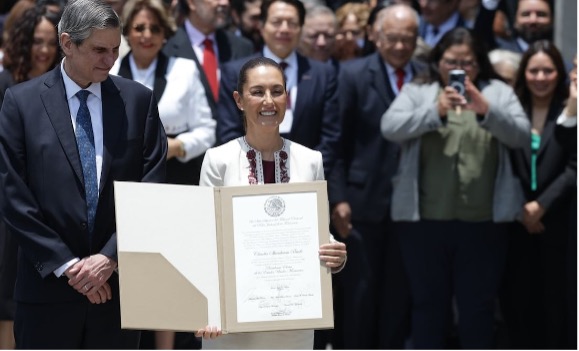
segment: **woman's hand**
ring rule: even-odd
[[[222,330],[215,326],[211,326],[207,325],[204,329],[200,329],[195,333],[196,337],[200,337],[204,339],[214,339],[222,335]]]
[[[174,138],[167,138],[168,143],[167,160],[169,160],[175,157],[183,157],[184,155],[184,147],[183,143],[179,140]]]
[[[569,98],[567,103],[566,114],[568,116],[577,116],[577,71],[575,67],[570,73],[570,77]]]
[[[465,78],[465,85],[466,93],[469,97],[469,100],[465,108],[474,111],[477,115],[481,115],[483,116],[487,114],[489,106],[488,102],[481,93],[478,89],[470,80],[467,75]]]
[[[351,218],[351,209],[349,203],[344,201],[337,204],[332,211],[331,218],[331,222],[337,233],[341,239],[345,239],[349,236],[352,229]]]
[[[449,110],[454,110],[458,106],[464,107],[467,103],[465,97],[458,93],[457,90],[450,86],[446,86],[443,91],[439,96],[438,103],[438,108],[439,116],[445,118],[447,115]]]
[[[347,254],[346,250],[346,246],[344,243],[335,241],[327,244],[323,244],[320,246],[319,253],[320,260],[324,262],[327,267],[334,269],[340,268],[345,263]]]
[[[540,233],[544,231],[544,227],[541,220],[545,212],[544,208],[536,201],[532,201],[525,204],[523,208],[523,224],[526,228],[529,233],[534,234]]]

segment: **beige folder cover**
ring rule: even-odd
[[[209,324],[217,326],[229,333],[254,331],[333,328],[331,274],[329,269],[320,264],[320,278],[322,290],[322,317],[308,320],[272,321],[253,323],[238,323],[236,313],[236,294],[232,202],[234,197],[299,192],[315,192],[317,196],[319,243],[329,242],[328,230],[329,212],[327,200],[326,181],[319,182],[212,188],[206,187],[128,182],[115,182],[115,192],[121,304],[121,327],[130,329],[194,331]]]

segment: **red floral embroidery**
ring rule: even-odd
[[[248,177],[249,183],[250,185],[254,185],[258,183],[257,181],[256,172],[256,154],[254,150],[250,149],[247,153],[246,155],[248,159],[250,165],[250,169]]]
[[[282,183],[288,183],[289,181],[289,176],[287,172],[287,168],[286,163],[288,156],[286,152],[282,150],[279,154],[280,158],[280,179]]]
[[[258,184],[258,177],[257,162],[258,156],[255,150],[251,148],[244,138],[245,143],[249,149],[246,154],[249,164],[249,172],[248,179],[250,185],[254,185]],[[279,160],[279,169],[280,170],[276,169],[276,182],[287,183],[289,182],[289,179],[287,163],[288,155],[286,151],[280,150],[276,159],[276,167],[278,167],[277,161]],[[260,180],[261,178],[263,182],[263,175],[259,174]],[[277,177],[279,173],[279,180]],[[284,142],[284,148],[285,146],[285,140]]]

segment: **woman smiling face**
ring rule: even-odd
[[[525,69],[525,78],[529,89],[534,98],[551,98],[555,90],[558,83],[558,73],[552,59],[544,52],[539,51],[529,59],[527,66]]]
[[[234,96],[238,108],[242,110],[245,116],[245,120],[247,131],[256,131],[260,129],[276,130],[283,121],[287,104],[287,96],[285,88],[283,75],[279,69],[273,66],[265,65],[259,65],[246,71],[247,78],[245,83],[241,92],[235,91]]]
[[[28,77],[35,77],[48,71],[52,67],[57,58],[58,50],[58,40],[56,29],[46,18],[42,18],[36,26],[34,30],[32,47],[31,52],[31,58],[32,66]]]
[[[165,37],[163,28],[155,13],[149,9],[144,8],[137,12],[128,25],[130,26],[127,39],[132,51],[133,56],[140,68],[146,68],[154,59],[162,48]]]

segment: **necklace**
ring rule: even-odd
[[[262,159],[261,153],[250,146],[244,136],[243,138],[244,142],[248,149],[246,156],[249,162],[250,168],[248,178],[250,185],[261,184],[265,184],[264,179]],[[282,148],[279,150],[274,152],[275,168],[275,183],[289,183],[288,167],[287,164],[288,155],[285,149],[286,144],[284,138],[282,138]]]

